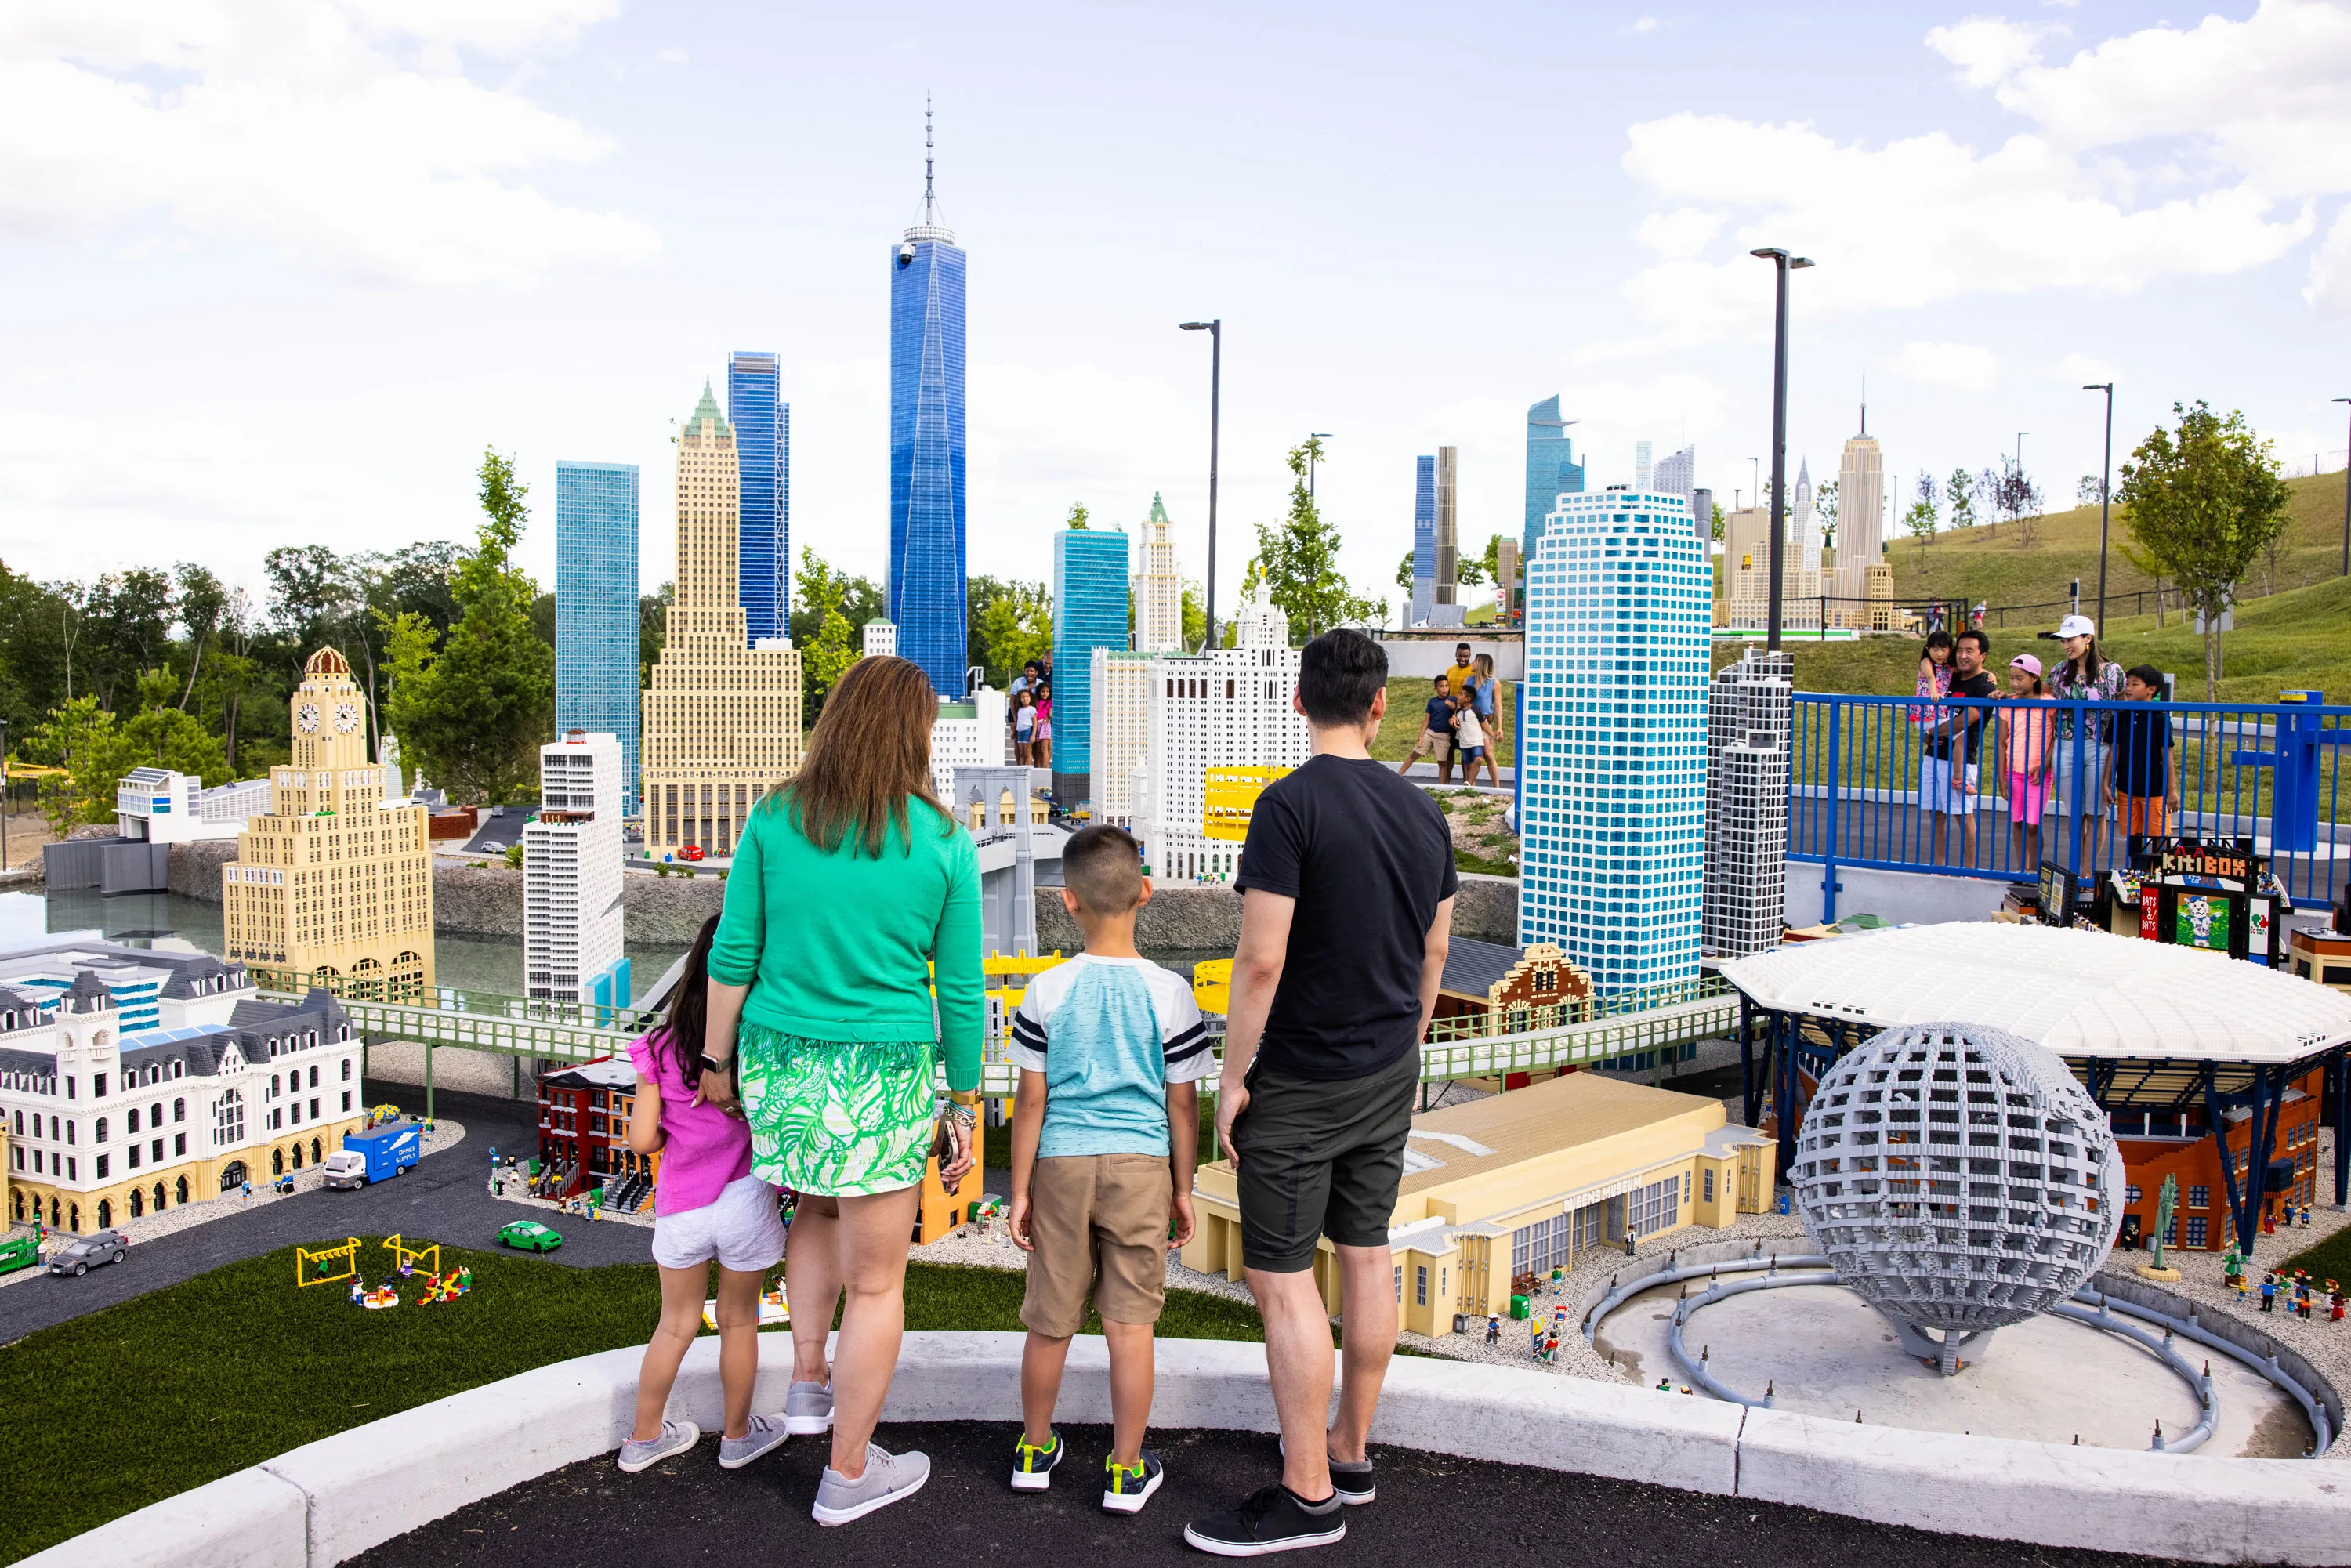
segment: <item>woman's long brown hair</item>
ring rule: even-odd
[[[810,738],[799,773],[771,792],[791,812],[796,828],[816,846],[831,853],[853,834],[865,855],[878,859],[892,831],[911,837],[907,802],[916,800],[937,814],[952,831],[952,821],[934,800],[930,767],[930,737],[938,706],[926,675],[914,663],[893,656],[871,656],[852,663],[829,695]]]

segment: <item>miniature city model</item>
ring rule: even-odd
[[[1742,1212],[1761,1212],[1770,1201],[1770,1147],[1754,1129],[1729,1124],[1720,1102],[1579,1071],[1520,1090],[1414,1116],[1390,1236],[1405,1329],[1431,1335],[1452,1332],[1455,1318],[1509,1314],[1536,1278],[1596,1247],[1615,1249],[1687,1226],[1726,1228]],[[1195,1181],[1198,1228],[1181,1260],[1195,1270],[1243,1277],[1234,1167],[1221,1160],[1200,1167]],[[1344,1310],[1335,1257],[1324,1240],[1312,1263],[1316,1281],[1333,1314]]]
[[[1068,528],[1054,535],[1054,713],[1051,748],[1052,793],[1067,808],[1086,798],[1091,784],[1092,718],[1091,683],[1096,652],[1127,646],[1130,597],[1128,538],[1123,531]]]
[[[423,996],[434,984],[434,900],[424,806],[384,798],[384,770],[369,761],[364,699],[340,652],[323,648],[312,655],[292,699],[292,762],[271,772],[272,810],[251,820],[240,838],[237,857],[223,867],[225,956],[260,972],[258,977],[288,989],[317,981],[354,998],[402,1001]]]
[[[867,622],[861,630],[861,656],[895,656],[897,645],[896,626],[889,621],[878,618]]]
[[[632,999],[628,959],[623,953],[622,891],[624,751],[616,735],[572,731],[540,750],[541,810],[523,830],[525,995],[533,998],[624,1008]]]
[[[1259,580],[1244,594],[1236,621],[1237,647],[1156,658],[1150,665],[1147,818],[1138,810],[1135,825],[1144,841],[1146,863],[1154,876],[1170,880],[1227,881],[1237,870],[1240,844],[1209,840],[1204,833],[1207,772],[1210,767],[1294,768],[1305,762],[1310,747],[1305,721],[1292,706],[1301,654],[1289,645],[1288,620]]]
[[[1132,582],[1135,626],[1133,649],[1098,645],[1092,653],[1089,671],[1090,744],[1088,800],[1092,821],[1127,827],[1137,819],[1134,783],[1139,770],[1147,773],[1153,654],[1183,653],[1181,575],[1170,523],[1161,497],[1155,492],[1151,513],[1140,528],[1136,571]]]
[[[1462,1033],[1509,1034],[1555,1028],[1583,1019],[1593,991],[1590,977],[1570,961],[1559,946],[1546,943],[1519,948],[1456,936],[1449,942],[1432,1020],[1432,1032],[1457,1039]],[[1524,1073],[1512,1073],[1503,1087],[1518,1088],[1529,1081]]]
[[[1133,591],[1135,604],[1134,649],[1144,653],[1179,652],[1184,649],[1181,573],[1169,519],[1160,495],[1155,491],[1151,510],[1139,532]]]
[[[576,730],[616,736],[622,753],[621,815],[633,813],[641,712],[641,606],[638,574],[640,471],[635,465],[559,460],[556,465],[556,727],[559,734]]]
[[[1411,597],[1406,624],[1415,627],[1429,625],[1436,599],[1437,553],[1437,459],[1432,454],[1416,456],[1413,541]]]
[[[954,812],[954,775],[958,768],[1004,766],[1006,746],[1006,695],[991,687],[981,685],[962,701],[940,699],[931,735],[930,768],[934,791],[942,805]]]
[[[363,1124],[359,1083],[362,1040],[336,1001],[321,989],[293,1004],[261,1001],[246,968],[204,955],[152,951],[93,941],[63,941],[20,948],[0,956],[0,1113],[10,1131],[8,1218],[77,1231],[240,1191],[247,1182],[315,1165],[340,1148],[343,1134]]]
[[[635,1070],[626,1059],[609,1057],[542,1073],[538,1082],[540,1172],[531,1189],[533,1196],[559,1199],[601,1186],[601,1207],[619,1212],[634,1212],[650,1200],[658,1171],[659,1155],[641,1155],[626,1147],[625,1140],[636,1082]]]
[[[1520,943],[1555,942],[1589,975],[1604,996],[1697,975],[1702,879],[1709,561],[1690,527],[1687,499],[1629,490],[1560,495],[1527,570],[1527,674],[1520,688]]]
[[[117,781],[117,826],[120,837],[162,843],[237,837],[250,817],[270,810],[270,785],[267,779],[242,780],[203,789],[199,777],[157,768],[138,768]]]
[[[1840,462],[1835,559],[1823,590],[1830,597],[1829,624],[1892,631],[1891,569],[1884,562],[1883,528],[1885,486],[1882,452],[1878,442],[1866,434],[1866,404],[1862,405],[1860,433],[1845,441]]]
[[[1727,625],[1739,628],[1763,629],[1770,619],[1769,567],[1771,510],[1768,502],[1730,514],[1726,523],[1724,568]],[[1817,629],[1823,589],[1820,568],[1821,542],[1814,523],[1812,486],[1807,464],[1802,465],[1785,519],[1781,618],[1783,628]]]
[[[1784,925],[1792,675],[1792,655],[1749,646],[1740,659],[1716,673],[1709,691],[1705,857],[1700,936],[1700,952],[1718,957],[1741,956],[1779,946]]]
[[[797,772],[801,756],[801,655],[782,637],[749,643],[746,612],[737,601],[738,479],[735,438],[706,387],[678,439],[676,586],[664,646],[643,699],[643,810],[646,854],[657,860],[693,846],[709,856],[730,857],[753,805],[768,789]]]

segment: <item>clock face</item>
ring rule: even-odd
[[[298,727],[304,734],[316,734],[319,724],[319,714],[316,704],[305,703],[298,709],[297,719]]]
[[[359,723],[359,709],[355,704],[346,702],[338,706],[335,715],[336,728],[340,732],[347,735],[355,730]]]

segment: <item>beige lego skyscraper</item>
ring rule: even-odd
[[[1834,595],[1845,602],[1838,606],[1844,624],[1863,624],[1866,613],[1864,605],[1851,601],[1871,599],[1868,568],[1882,561],[1885,484],[1882,452],[1878,442],[1866,434],[1866,407],[1863,405],[1861,433],[1844,444],[1838,484],[1838,515]]]
[[[384,800],[384,771],[367,756],[365,700],[341,653],[324,648],[312,655],[292,699],[291,765],[273,769],[271,810],[253,817],[239,838],[238,857],[223,867],[225,956],[260,972],[264,985],[301,986],[323,979],[341,994],[372,999],[408,1000],[434,986],[433,894],[424,806]]]
[[[1182,584],[1171,525],[1159,493],[1155,493],[1150,515],[1143,526],[1134,583],[1136,650],[1149,653],[1182,651]]]
[[[677,441],[675,585],[664,647],[643,697],[641,743],[646,853],[655,858],[693,845],[714,856],[730,856],[752,805],[768,789],[796,772],[802,757],[800,654],[783,638],[749,645],[747,616],[738,601],[737,458],[735,439],[705,381],[705,392]]]

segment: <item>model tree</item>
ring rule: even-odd
[[[2116,496],[2132,539],[2131,555],[2147,571],[2171,580],[2188,606],[2201,614],[2204,627],[2206,701],[2216,701],[2224,667],[2220,620],[2237,585],[2286,524],[2287,488],[2270,442],[2256,435],[2238,411],[2220,417],[2200,400],[2192,408],[2176,403],[2177,430],[2159,427],[2137,447],[2123,467]]]
[[[1364,620],[1373,612],[1373,603],[1354,595],[1337,562],[1342,542],[1336,528],[1322,519],[1306,479],[1310,464],[1325,461],[1319,438],[1312,438],[1289,451],[1287,461],[1294,478],[1288,516],[1279,524],[1257,524],[1258,553],[1252,566],[1263,575],[1270,600],[1288,616],[1293,637],[1306,639],[1351,620]],[[1457,564],[1457,582],[1479,580],[1463,575]]]

